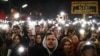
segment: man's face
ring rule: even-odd
[[[87,49],[84,53],[85,56],[93,56],[93,49]]]
[[[58,28],[55,28],[54,30],[54,34],[57,34],[59,32]]]
[[[19,29],[17,28],[13,28],[13,32],[15,33],[19,33]]]
[[[36,33],[40,32],[41,27],[40,29],[40,27],[36,27],[35,30]]]
[[[55,44],[55,40],[54,35],[48,35],[46,39],[46,44],[48,48],[54,48],[56,43]]]

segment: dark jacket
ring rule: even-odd
[[[19,44],[17,45],[11,45],[11,46],[8,50],[7,56],[21,56],[19,55],[23,56],[27,56],[27,53],[26,48],[23,47],[23,45]],[[24,50],[23,52],[19,52],[19,48],[22,47],[25,49]]]
[[[59,55],[62,56],[75,56],[73,52],[68,53],[64,53],[64,52],[60,50]]]
[[[58,50],[56,50],[51,53],[48,52],[47,49],[46,49],[43,47],[39,48],[36,49],[35,47],[34,51],[35,49],[34,54],[33,56],[61,56]]]
[[[55,37],[56,40],[55,41],[56,45],[55,46],[52,50],[52,51],[47,47],[46,42],[46,36],[43,40],[42,44],[43,46],[39,48],[36,48],[38,49],[34,48],[36,49],[34,54],[34,56],[60,56],[59,53],[59,51],[57,51],[58,43],[57,39]]]

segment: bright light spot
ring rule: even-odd
[[[89,42],[86,42],[86,45],[91,45],[91,42],[87,41]]]
[[[88,21],[87,23],[88,25],[92,24],[92,22]]]
[[[87,24],[82,24],[81,26],[83,29],[86,25]]]
[[[22,47],[19,47],[18,52],[20,53],[24,52],[24,47],[20,46]]]
[[[99,25],[100,25],[100,21],[99,23],[96,24]]]
[[[22,8],[24,8],[28,6],[28,4],[24,4],[23,6],[22,4]]]
[[[14,16],[15,19],[18,19],[20,15],[18,14],[20,13],[15,13]]]
[[[27,19],[29,22],[31,18],[29,17],[27,17]]]
[[[85,22],[85,19],[80,20],[83,22]]]
[[[65,20],[61,19],[60,20],[59,18],[58,23],[63,24],[65,24]]]
[[[96,23],[96,20],[95,19],[91,20],[94,22],[92,23]]]
[[[18,25],[20,23],[18,21],[14,21],[13,25]]]
[[[44,20],[44,26],[48,25],[47,24]]]
[[[53,25],[54,24],[57,22],[53,21]]]
[[[61,11],[63,12],[60,12],[60,15],[63,16],[65,15],[65,12]]]
[[[93,27],[91,27],[91,30],[95,30],[95,28]]]
[[[4,27],[3,26],[3,24],[0,24],[0,28]]]
[[[33,22],[29,21],[28,20],[28,25],[31,26],[33,25]]]
[[[4,17],[7,19],[8,17],[9,16]]]
[[[44,23],[44,20],[43,19],[38,22],[39,25]]]
[[[57,27],[60,25],[56,24],[54,25]]]
[[[65,20],[63,20],[59,22],[62,24],[65,24]]]
[[[7,2],[9,0],[1,0]]]
[[[68,24],[64,25],[67,27],[70,25]]]
[[[100,27],[98,27],[98,31],[100,31]]]
[[[92,16],[87,17],[90,18],[92,18]]]
[[[71,24],[75,25],[79,22],[77,21],[76,21]]]
[[[84,34],[85,32],[85,30],[83,29],[81,29],[79,30],[80,34]]]
[[[4,24],[2,28],[3,30],[4,28],[4,30],[9,28],[9,25],[8,24]]]
[[[22,21],[23,24],[25,21]]]
[[[61,30],[61,27],[58,27],[58,30]]]
[[[52,24],[52,21],[50,20],[47,21],[49,22],[47,23]]]
[[[74,20],[78,20],[78,18],[74,18]]]

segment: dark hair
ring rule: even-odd
[[[57,27],[54,27],[52,31],[54,32],[55,29],[57,29]]]
[[[20,35],[15,35],[13,39],[14,41],[15,39],[15,37],[18,36],[21,42],[22,40],[22,39]]]
[[[35,27],[40,27],[40,25],[36,25]]]
[[[96,48],[95,45],[91,44],[89,45],[85,45],[85,42],[81,47],[80,51],[82,56],[83,54],[84,56],[84,52],[89,49],[93,49],[93,56],[97,56]]]
[[[13,26],[13,28],[15,28],[19,29],[21,28],[17,25]]]
[[[48,35],[52,35],[54,34],[50,32],[45,35],[47,38]]]

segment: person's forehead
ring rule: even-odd
[[[16,36],[15,39],[19,39],[19,36]]]
[[[63,43],[63,45],[70,45],[72,43],[68,42],[64,42],[66,43]]]
[[[71,37],[73,38],[79,38],[75,35],[73,36]]]
[[[19,29],[15,27],[14,27],[13,29]]]
[[[42,37],[39,35],[37,35],[37,37]]]

